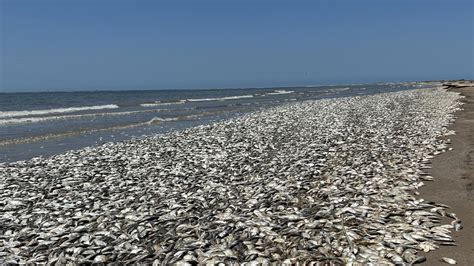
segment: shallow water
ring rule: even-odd
[[[413,89],[421,87],[415,84],[400,84],[368,85],[303,87],[240,89],[192,90],[117,91],[63,92],[21,93],[0,93],[0,162],[8,162],[27,159],[38,156],[48,156],[73,149],[102,144],[106,142],[123,140],[144,135],[167,132],[171,130],[181,129],[237,116],[249,112],[293,101],[299,101],[370,94]]]

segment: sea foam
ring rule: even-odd
[[[40,115],[44,115],[62,113],[69,113],[83,111],[92,110],[111,109],[115,109],[120,107],[114,104],[107,104],[109,105],[89,106],[75,107],[61,108],[42,110],[34,110],[12,111],[1,111],[0,114],[0,118],[5,118],[22,117]]]
[[[192,102],[209,101],[220,101],[231,100],[247,98],[252,98],[255,96],[253,95],[241,95],[239,96],[233,96],[214,98],[205,98],[191,99],[187,99],[187,101]]]
[[[280,90],[275,90],[272,92],[267,93],[267,95],[276,95],[289,94],[294,93],[294,91]]]
[[[181,101],[169,102],[158,102],[160,101],[149,103],[144,103],[140,104],[140,106],[145,107],[152,107],[163,106],[172,105],[183,104],[187,101],[185,100],[179,100]]]

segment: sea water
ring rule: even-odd
[[[325,98],[353,96],[404,90],[419,88],[420,85],[413,83],[402,83],[398,84],[374,84],[339,86],[317,86],[274,88],[226,89],[198,90],[152,90],[65,92],[0,93],[0,162],[8,162],[28,159],[38,156],[49,156],[69,150],[102,144],[106,142],[124,140],[145,135],[164,133],[234,117],[250,112],[273,106],[296,101],[315,100]]]

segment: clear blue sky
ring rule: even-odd
[[[473,1],[469,0],[365,0],[287,1],[221,1],[69,0],[1,0],[1,76],[0,91],[69,90],[96,89],[164,89],[270,86],[412,80],[474,78],[473,57]]]

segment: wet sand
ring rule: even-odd
[[[456,260],[458,265],[474,265],[474,87],[471,82],[470,87],[457,87],[449,86],[448,90],[460,93],[466,97],[460,101],[464,102],[463,109],[454,115],[458,118],[449,128],[456,131],[456,135],[448,136],[452,143],[448,146],[453,149],[435,157],[432,163],[432,169],[429,171],[436,181],[432,182],[425,182],[426,186],[420,190],[422,197],[427,200],[443,203],[451,207],[451,211],[457,214],[458,218],[463,221],[463,229],[452,234],[458,246],[442,246],[439,250],[432,251],[427,254],[427,264],[432,265],[447,265],[447,263],[439,261],[441,257],[448,257]],[[447,218],[444,222],[448,223],[452,220]]]

